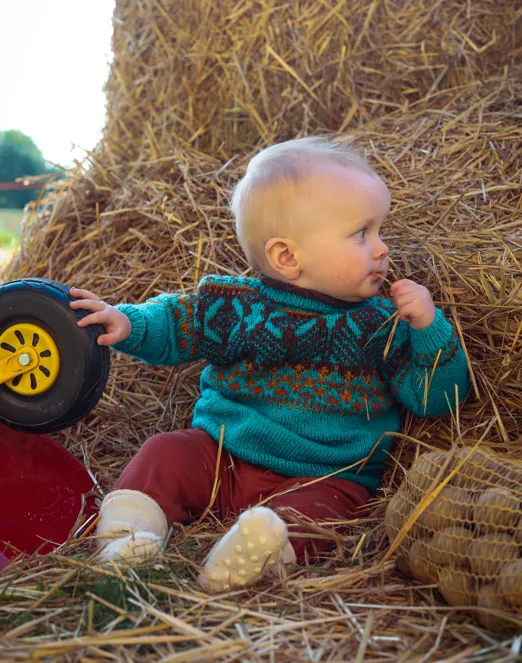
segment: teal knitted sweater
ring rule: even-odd
[[[306,477],[321,476],[341,470],[336,476],[353,480],[374,491],[379,483],[394,432],[400,431],[399,408],[401,404],[418,415],[435,416],[447,414],[455,405],[455,385],[460,399],[469,391],[468,364],[451,326],[438,309],[433,323],[425,330],[414,330],[402,321],[397,324],[388,353],[383,357],[392,324],[386,324],[396,307],[388,300],[373,297],[355,305],[269,279],[211,276],[203,279],[194,295],[162,294],[139,305],[122,304],[117,307],[131,319],[131,336],[114,348],[154,365],[176,365],[203,358],[209,361],[201,375],[201,395],[195,407],[192,427],[203,429],[217,441],[224,424],[224,447],[236,457],[287,476]]]

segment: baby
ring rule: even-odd
[[[341,143],[318,137],[292,140],[269,147],[253,158],[234,192],[231,205],[241,246],[260,278],[209,276],[203,279],[194,294],[161,294],[140,305],[107,305],[91,292],[72,288],[72,308],[90,311],[78,326],[100,323],[107,329],[98,342],[154,365],[176,365],[203,358],[209,361],[201,376],[201,395],[195,407],[192,429],[156,434],[145,442],[102,503],[98,530],[104,559],[138,562],[159,552],[173,523],[185,523],[204,514],[214,495],[213,511],[222,519],[242,513],[236,523],[213,548],[200,575],[201,585],[214,592],[249,585],[281,564],[314,560],[328,549],[329,540],[306,537],[304,528],[288,528],[289,515],[298,512],[312,521],[350,520],[379,485],[392,440],[390,432],[399,431],[401,405],[421,416],[446,415],[469,390],[469,376],[465,357],[452,328],[424,286],[403,278],[390,286],[391,301],[377,296],[388,268],[389,250],[379,234],[391,208],[388,188],[363,158]],[[396,310],[400,319],[386,354],[385,350],[392,325],[387,323]]]

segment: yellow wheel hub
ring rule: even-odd
[[[6,380],[2,380],[2,370],[0,370],[0,383],[5,382],[6,386],[16,393],[29,396],[40,394],[46,391],[53,385],[57,378],[60,366],[60,358],[57,346],[48,332],[36,325],[29,323],[20,323],[11,326],[0,335],[0,367],[5,367],[5,375],[16,376]]]

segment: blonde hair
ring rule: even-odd
[[[290,140],[266,148],[253,157],[249,163],[245,175],[234,188],[230,203],[231,211],[236,223],[237,236],[250,264],[261,271],[266,267],[265,244],[272,237],[280,235],[288,221],[288,184],[296,186],[309,174],[311,168],[319,163],[328,164],[337,164],[347,167],[354,167],[369,173],[374,172],[364,157],[345,144],[325,137],[309,137]]]

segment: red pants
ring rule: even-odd
[[[218,450],[218,444],[205,432],[197,428],[155,435],[147,440],[123,472],[113,489],[130,489],[140,491],[152,497],[163,509],[169,523],[186,523],[202,514],[209,505],[214,482]],[[294,486],[308,482],[311,478],[282,476],[264,468],[246,463],[223,450],[218,471],[220,484],[212,510],[221,521],[232,516],[268,497],[275,496],[266,505],[273,509],[289,507],[314,520],[345,520],[361,514],[356,512],[368,499],[367,489],[353,482],[333,477],[279,496],[275,495]],[[332,547],[331,541],[323,539],[291,538],[298,562],[303,563]],[[291,528],[289,532],[310,531],[302,528]]]

